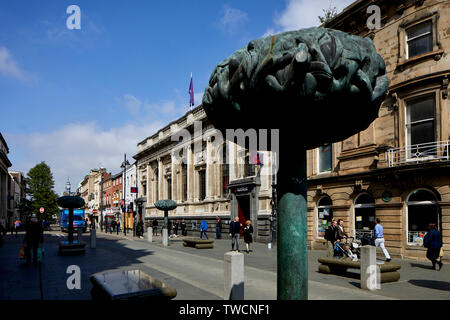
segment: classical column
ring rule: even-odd
[[[187,149],[187,198],[188,202],[192,202],[194,197],[194,189],[195,185],[193,161],[193,155],[192,146],[190,145]]]
[[[213,167],[211,149],[211,137],[207,137],[206,150],[206,168],[205,172],[206,194],[206,199],[208,200],[212,198],[213,191],[213,187],[212,182],[214,181],[211,176]]]
[[[160,158],[158,158],[158,178],[157,182],[158,186],[158,200],[164,199],[163,198],[164,195],[163,190],[163,181],[164,177],[162,159]]]

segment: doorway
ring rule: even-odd
[[[245,195],[243,196],[237,196],[238,208],[238,212],[239,222],[244,226],[245,226],[245,222],[250,219],[250,197],[249,195]],[[243,232],[243,228],[241,228],[241,236]]]

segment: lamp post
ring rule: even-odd
[[[126,195],[125,197],[126,191],[126,169],[128,165],[129,167],[129,163],[126,159],[126,154],[124,154],[124,161],[121,165],[120,167],[123,169],[123,209],[124,223],[123,221],[124,227],[124,234],[126,237],[126,216],[125,218],[126,212]]]

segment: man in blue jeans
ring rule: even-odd
[[[202,235],[204,234],[206,238],[207,240],[208,238],[208,236],[206,232],[208,229],[207,223],[205,219],[203,219],[200,226],[200,237],[202,240]]]
[[[236,245],[236,251],[239,252],[239,243],[240,233],[240,229],[242,226],[239,221],[239,217],[235,217],[235,219],[234,221],[230,223],[230,236],[232,239],[232,250],[230,251],[235,251],[234,249],[235,243]]]
[[[390,256],[384,244],[385,242],[383,234],[383,228],[381,224],[380,223],[380,219],[378,218],[377,217],[375,221],[376,223],[374,230],[374,237],[375,245],[376,247],[380,246],[386,258],[386,262],[392,261],[391,260]]]

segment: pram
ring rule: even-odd
[[[345,242],[342,242],[336,241],[334,247],[334,256],[341,257],[347,257],[353,260],[354,261],[358,261],[360,258],[360,249],[361,245],[362,244],[357,241],[355,241],[353,237],[348,237]]]

